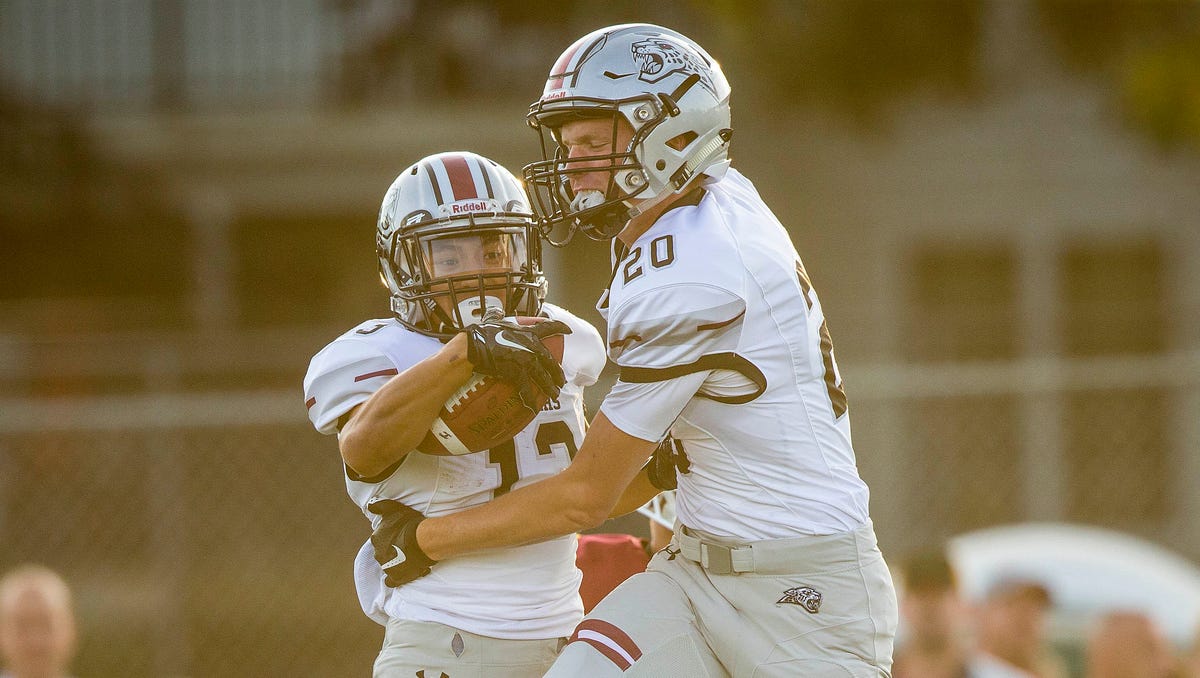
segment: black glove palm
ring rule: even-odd
[[[556,399],[565,379],[562,368],[541,341],[545,337],[571,333],[571,329],[562,321],[548,320],[530,325],[522,325],[511,321],[494,319],[471,325],[464,329],[468,338],[468,358],[477,373],[496,377],[512,383],[518,387],[523,401],[528,404],[536,401],[535,387],[552,399]]]
[[[373,531],[370,539],[374,552],[374,557],[386,574],[386,584],[391,587],[397,587],[429,574],[432,565],[436,563],[422,551],[416,540],[416,528],[426,516],[400,502],[384,498],[368,504],[368,511],[383,518],[378,527]]]

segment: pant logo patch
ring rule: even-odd
[[[810,587],[806,586],[792,588],[785,591],[783,595],[777,602],[777,604],[787,603],[800,605],[808,612],[812,614],[818,613],[822,602],[822,594]]]
[[[452,639],[450,647],[456,658],[461,656],[465,648],[465,644],[461,635],[457,631]]]

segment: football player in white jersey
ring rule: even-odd
[[[320,433],[337,434],[350,496],[372,522],[376,538],[398,539],[406,514],[442,515],[481,505],[510,491],[565,470],[582,441],[586,425],[581,392],[596,379],[606,360],[598,331],[562,308],[543,302],[547,284],[540,267],[540,244],[523,188],[512,174],[491,160],[466,152],[449,152],[426,157],[401,173],[386,193],[377,224],[377,246],[382,276],[390,292],[394,317],[365,321],[330,343],[313,358],[303,384],[309,417]],[[394,552],[382,555],[368,541],[355,559],[355,580],[363,612],[386,627],[384,645],[375,663],[375,676],[542,676],[582,616],[574,534],[544,542],[479,551],[438,564],[419,559],[429,576],[397,588],[384,584]],[[554,397],[516,437],[491,449],[452,457],[416,452],[444,402],[476,372],[503,374],[508,358],[535,355],[528,349],[547,333],[565,333],[561,380],[524,366],[525,388],[540,387]],[[544,316],[550,319],[526,329],[484,320],[487,308],[500,309],[505,316]],[[496,326],[525,347],[489,341]]]
[[[557,60],[528,121],[543,136],[543,160],[525,167],[525,179],[545,237],[561,245],[577,232],[614,242],[612,281],[597,306],[607,320],[608,354],[621,370],[570,468],[557,476],[510,493],[485,508],[416,521],[415,540],[402,546],[438,558],[565,535],[596,524],[640,492],[651,494],[644,469],[660,469],[666,438],[675,468],[655,478],[661,487],[677,479],[675,532],[670,545],[601,602],[581,623],[547,676],[888,676],[898,616],[895,593],[868,514],[868,488],[858,474],[847,405],[821,303],[786,231],[746,178],[729,166],[730,88],[717,63],[693,41],[667,28],[633,23],[601,29],[576,41]],[[421,576],[412,567],[397,580]]]

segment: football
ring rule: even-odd
[[[527,405],[523,402],[515,385],[491,376],[473,374],[471,378],[445,402],[429,431],[416,449],[422,453],[441,456],[466,454],[486,450],[510,439],[527,426],[548,401],[548,396],[538,391],[537,402]],[[560,364],[563,356],[564,338],[561,334],[544,338],[543,343]],[[528,325],[543,321],[544,317],[515,317],[519,324]]]

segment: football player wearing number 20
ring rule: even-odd
[[[895,592],[868,513],[868,489],[858,473],[847,405],[821,303],[786,231],[747,179],[729,166],[730,88],[718,64],[697,44],[673,30],[632,23],[601,29],[576,40],[558,59],[527,119],[543,138],[543,160],[526,166],[525,179],[542,232],[559,245],[576,233],[613,241],[613,279],[597,306],[607,321],[608,356],[620,367],[619,379],[600,407],[577,455],[567,471],[510,493],[485,507],[420,521],[414,545],[433,559],[569,534],[598,524],[639,485],[652,495],[643,465],[669,432],[677,461],[676,530],[670,546],[655,555],[645,573],[634,575],[608,595],[579,625],[547,676],[887,676],[890,670],[897,615]]]
[[[364,613],[386,627],[384,643],[373,668],[375,676],[542,676],[582,616],[574,534],[521,546],[477,552],[440,563],[419,559],[428,576],[398,588],[387,572],[404,558],[389,542],[399,540],[412,508],[434,517],[486,503],[515,488],[558,473],[568,466],[586,432],[582,390],[595,381],[606,360],[602,342],[595,328],[561,308],[543,302],[547,287],[527,197],[516,177],[493,161],[469,152],[449,152],[426,157],[403,171],[386,192],[377,223],[377,247],[382,278],[390,291],[394,317],[366,321],[334,340],[313,358],[303,384],[310,421],[321,433],[338,435],[348,493],[372,523],[374,541],[384,534],[389,544],[364,544],[353,564],[356,587]],[[550,388],[552,399],[513,439],[491,449],[454,455],[414,453],[449,397],[485,365],[508,364],[535,353],[522,347],[522,342],[542,348],[533,328],[497,327],[489,318],[494,308],[506,316],[544,316],[538,327],[565,336],[561,373],[524,383],[523,388]],[[415,554],[405,566],[417,566]]]

